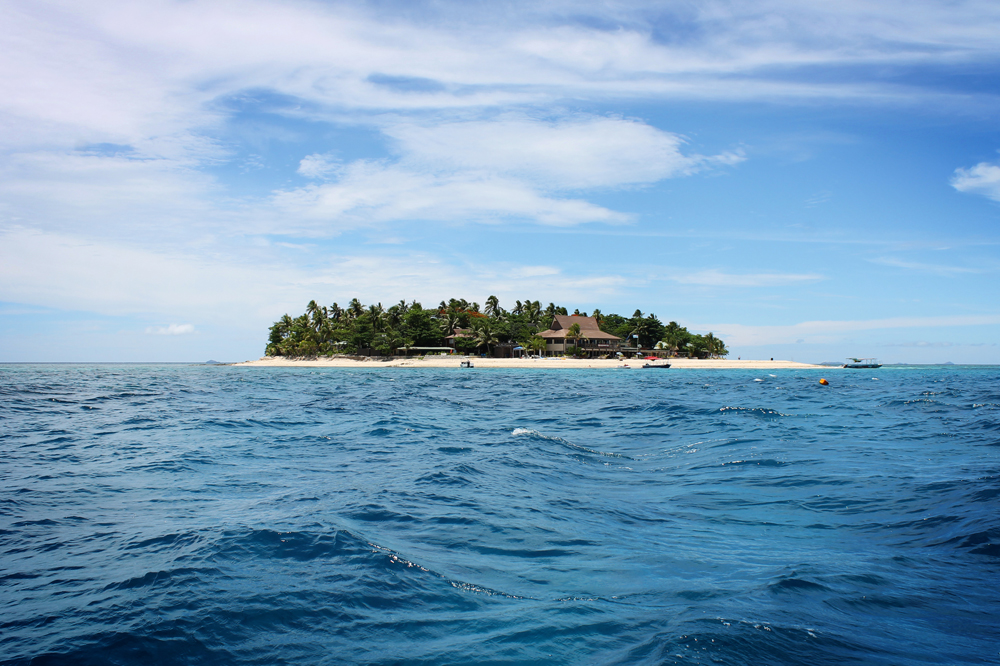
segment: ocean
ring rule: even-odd
[[[0,379],[0,664],[51,664],[995,664],[1000,662],[1000,367],[887,367],[876,370],[464,370],[256,368],[184,365],[3,365]]]

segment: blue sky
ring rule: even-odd
[[[436,302],[453,296],[481,302],[495,293],[507,307],[524,298],[629,315],[637,308],[726,339],[734,356],[822,361],[872,355],[888,362],[1000,362],[1000,4],[985,2],[504,2],[250,2],[7,2],[0,32],[0,361],[162,361],[243,360],[261,356],[269,323],[309,302]]]

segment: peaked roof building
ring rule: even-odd
[[[579,324],[581,337],[585,337],[592,340],[621,340],[621,338],[600,330],[596,318],[577,315],[556,315],[549,329],[538,333],[540,337],[547,339],[559,339],[566,338],[569,329],[575,324]]]

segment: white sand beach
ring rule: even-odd
[[[461,362],[467,360],[472,361],[476,369],[503,368],[583,369],[643,368],[644,360],[588,359],[576,359],[553,357],[537,359],[518,359],[484,358],[470,356],[453,355],[449,356],[433,356],[386,360],[375,357],[369,360],[360,360],[344,357],[329,357],[310,359],[296,359],[285,357],[265,357],[232,365],[244,367],[299,367],[368,368],[378,367],[393,368],[458,368]],[[783,360],[751,360],[666,358],[672,369],[830,369],[830,367]]]

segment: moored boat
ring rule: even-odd
[[[849,357],[848,360],[852,363],[847,363],[842,366],[843,368],[856,369],[873,369],[882,367],[881,363],[878,363],[876,358],[857,358]]]

